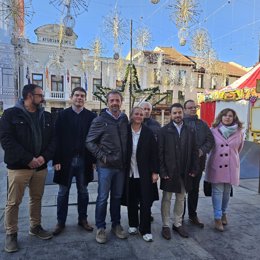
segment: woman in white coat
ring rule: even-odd
[[[215,146],[211,151],[208,157],[206,168],[205,180],[212,184],[212,200],[214,212],[215,228],[219,231],[223,231],[224,229],[223,225],[227,225],[227,217],[226,212],[230,196],[232,185],[239,186],[240,170],[240,164],[239,153],[242,149],[243,145],[243,140],[242,125],[234,109],[226,108],[219,113],[214,122],[211,130],[215,140]]]

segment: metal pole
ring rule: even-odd
[[[101,85],[100,87],[102,88],[102,64],[103,64],[101,60],[101,70],[100,75],[101,83],[100,81]],[[99,113],[101,113],[101,99],[100,102],[100,109]]]
[[[132,20],[131,18],[130,25],[130,77],[129,92],[129,115],[131,112],[132,106],[131,102],[132,104],[132,97],[131,99],[132,91]]]

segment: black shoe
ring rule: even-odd
[[[165,238],[166,240],[170,240],[171,238],[171,232],[169,227],[162,227],[162,229],[161,233],[164,239]]]
[[[150,221],[153,222],[154,220],[154,218],[151,214],[150,219]]]
[[[65,226],[66,225],[62,225],[58,223],[56,226],[54,232],[53,230],[53,235],[56,236],[58,235],[64,230]]]
[[[181,237],[188,238],[189,236],[187,232],[184,228],[185,227],[181,226],[177,227],[173,225],[172,228],[172,229],[178,233]]]
[[[199,220],[197,216],[193,217],[189,217],[189,220],[192,224],[197,226],[201,228],[204,228],[204,224]]]

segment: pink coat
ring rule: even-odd
[[[226,140],[218,130],[218,128],[213,128],[211,130],[215,140],[215,147],[213,148],[208,156],[205,170],[206,174],[205,176],[205,180],[212,183],[228,183],[237,186],[239,185],[240,173],[240,165],[239,152],[242,150],[244,141],[243,140],[243,134],[241,130],[239,130],[233,134]]]

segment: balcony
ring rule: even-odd
[[[50,94],[49,98],[52,99],[60,100],[64,100],[65,96],[65,93],[60,91],[51,91]]]

